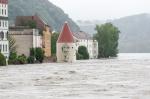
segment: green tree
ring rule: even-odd
[[[16,52],[11,52],[9,57],[8,64],[17,64],[17,57],[18,57]]]
[[[3,54],[0,52],[0,66],[6,66],[6,60]]]
[[[51,51],[52,55],[56,55],[56,46],[57,40],[59,36],[59,33],[54,33],[52,34],[51,43]]]
[[[31,20],[29,21],[28,21],[26,25],[30,27],[31,28],[37,28],[37,25],[35,21]]]
[[[120,32],[117,27],[114,26],[110,23],[106,23],[101,25],[96,25],[96,30],[97,32],[94,36],[95,39],[97,39],[99,47],[99,53],[98,57],[100,58],[115,57],[117,56],[118,52],[118,46],[119,34]]]
[[[77,59],[89,59],[89,54],[87,48],[84,46],[79,46],[77,55]]]
[[[41,64],[43,62],[44,58],[44,50],[43,52],[42,48],[36,48],[35,51],[35,56],[36,60],[40,62]]]

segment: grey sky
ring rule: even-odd
[[[144,13],[150,13],[150,0],[48,0],[50,1],[64,10],[72,19],[77,20],[94,20],[98,19],[99,20],[112,19],[121,17],[126,16],[137,14]]]

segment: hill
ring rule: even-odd
[[[133,53],[148,53],[150,52],[150,48],[149,43],[150,45],[150,38],[149,40],[150,34],[150,14],[141,14],[137,15],[129,16],[122,18],[118,19],[109,21],[107,22],[111,22],[117,27],[118,27],[121,32],[120,35],[119,46],[119,50],[120,52]],[[83,21],[81,25],[81,22],[82,21],[79,21],[77,22],[79,26],[81,26],[81,30],[85,30],[84,31],[92,33],[92,34],[96,32],[94,30],[95,24],[100,24],[104,23],[104,21],[99,23],[93,23],[93,20],[89,26],[87,24],[83,25],[83,23],[86,23],[84,22]],[[88,30],[86,29],[87,27],[88,29]],[[89,30],[91,31],[88,31]]]
[[[68,21],[71,26],[73,31],[76,32],[74,31],[79,31],[79,28],[74,21],[72,21],[71,17],[70,19],[68,15],[64,13],[64,11],[47,0],[9,0],[9,16],[10,24],[13,24],[16,17],[17,16],[29,16],[37,14],[41,16],[40,17],[45,20],[44,21],[48,23],[48,25],[52,26],[53,29],[59,31],[60,31],[61,27],[65,21]]]

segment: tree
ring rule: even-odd
[[[35,48],[35,56],[36,60],[40,62],[41,64],[43,62],[44,58],[44,50],[43,52],[42,48]]]
[[[6,66],[6,60],[3,54],[0,52],[0,66]]]
[[[57,40],[59,36],[59,33],[54,33],[52,34],[51,45],[51,51],[52,55],[55,55],[56,53],[56,46]]]
[[[79,46],[77,55],[77,59],[89,59],[89,54],[87,48],[84,46]]]
[[[110,23],[106,23],[101,25],[96,25],[96,30],[97,32],[94,36],[95,39],[97,39],[99,47],[99,53],[98,57],[100,58],[115,57],[117,56],[118,52],[118,46],[119,34],[120,32],[117,27],[114,26]]]

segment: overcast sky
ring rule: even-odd
[[[113,19],[136,14],[145,13],[150,13],[150,0],[48,0],[50,1],[54,4],[63,9],[69,16],[71,18],[75,20],[100,20]]]

